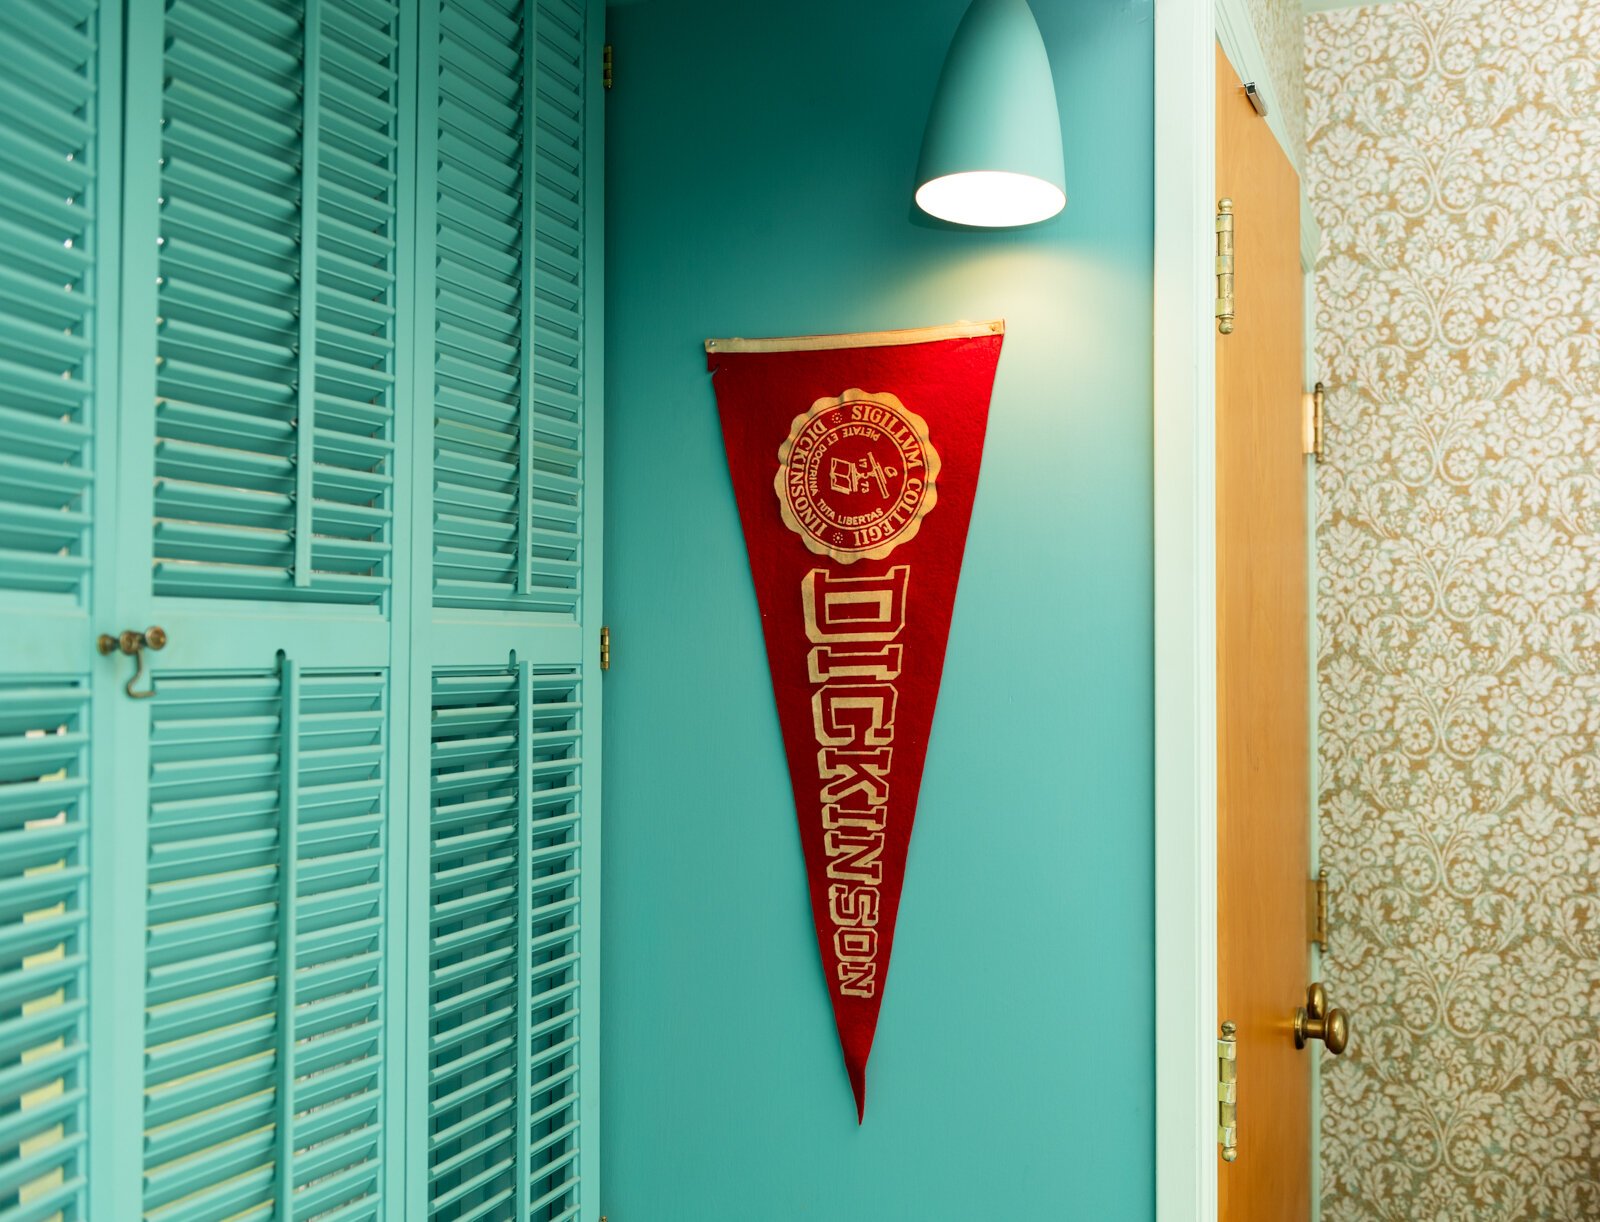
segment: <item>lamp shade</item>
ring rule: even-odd
[[[1053,217],[1065,204],[1065,181],[1058,105],[1047,50],[1026,0],[974,0],[956,32],[947,55],[926,128],[916,182],[916,202],[925,212],[944,220],[973,226],[1000,227],[1030,224]]]

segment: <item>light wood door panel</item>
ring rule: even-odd
[[[1305,465],[1301,453],[1302,296],[1298,238],[1299,186],[1295,172],[1219,46],[1217,54],[1217,194],[1234,204],[1236,320],[1232,334],[1217,336],[1216,402],[1219,760],[1219,1021],[1232,1020],[1238,1028],[1238,1158],[1218,1166],[1221,1222],[1301,1222],[1309,1216],[1310,1079],[1313,1051],[1296,1051],[1291,1023],[1309,982],[1304,897],[1308,866],[1308,613],[1305,531]]]

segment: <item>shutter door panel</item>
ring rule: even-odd
[[[579,1022],[586,973],[581,972],[582,826],[582,685],[576,670],[538,669],[527,679],[524,762],[526,864],[518,879],[529,888],[529,901],[523,907],[522,964],[529,978],[524,1081],[528,1090],[526,1154],[532,1197],[528,1216],[541,1222],[574,1218],[578,1215],[580,1064]]]
[[[84,1217],[86,1110],[86,869],[88,692],[80,682],[44,679],[0,679],[0,1220]]]
[[[425,1201],[431,1218],[552,1220],[594,1216],[599,1148],[594,1116],[597,1063],[598,792],[599,454],[596,297],[584,270],[599,255],[584,248],[598,198],[598,52],[590,31],[602,7],[559,0],[425,0],[423,43],[420,173],[436,209],[422,237],[422,275],[432,274],[431,299],[419,317],[433,392],[431,421],[419,423],[433,462],[419,474],[418,496],[429,496],[434,613],[419,632],[413,664],[432,677],[432,731],[414,723],[412,749],[427,758],[432,801],[412,841],[429,845],[429,921],[413,952],[427,955],[426,1011],[411,1020],[427,1032],[426,1090],[411,1097],[427,1118]]]
[[[437,673],[434,680],[429,951],[429,1198],[433,1216],[443,1218],[526,1218],[542,1222],[578,1217],[580,1018],[585,976],[580,970],[582,727],[581,681],[575,669],[523,664],[509,670]]]
[[[90,879],[93,773],[105,767],[95,719],[103,708],[92,680],[91,606],[108,585],[101,568],[112,550],[93,518],[105,451],[106,302],[116,299],[118,28],[115,12],[103,19],[97,0],[5,0],[0,15],[0,400],[0,637],[7,645],[0,653],[0,1222],[82,1222],[88,1211],[90,1107]]]
[[[101,11],[93,0],[0,2],[0,242],[0,430],[0,620],[33,670],[0,669],[0,1222],[80,1222],[93,1213],[154,1219],[575,1219],[596,1173],[596,1074],[598,633],[598,520],[597,326],[584,242],[598,203],[597,4],[520,0],[140,0]],[[89,653],[95,631],[165,625],[148,702],[122,695],[132,661]],[[90,768],[120,815],[93,830]],[[136,872],[86,874],[93,856]]]
[[[378,0],[323,0],[322,25],[316,291],[313,514],[310,559],[313,587],[365,589],[372,598],[389,583],[389,525],[393,509],[394,319],[395,301],[398,5]]]
[[[439,8],[435,369],[434,590],[439,606],[537,611],[574,619],[581,591],[583,419],[584,104],[583,67],[584,11],[559,0],[448,0]]]
[[[382,1217],[387,729],[383,674],[304,672],[287,661],[279,674],[162,675],[153,708],[146,942],[144,1209],[151,1219]]]
[[[561,0],[539,2],[536,122],[533,136],[536,210],[534,429],[530,555],[535,587],[547,592],[553,610],[574,607],[580,590],[583,460],[584,257],[584,100],[583,7]]]
[[[167,8],[161,145],[153,579],[159,595],[378,604],[389,585],[393,479],[397,214],[398,6],[385,0],[175,0]]]
[[[396,410],[409,385],[397,357],[406,316],[402,270],[415,235],[402,206],[400,131],[415,88],[410,8],[392,0],[137,0],[130,32],[130,91],[156,102],[130,110],[130,155],[129,330],[123,375],[131,402],[124,517],[154,524],[135,567],[151,572],[127,617],[168,627],[169,645],[151,659],[156,697],[147,703],[148,793],[138,979],[146,1007],[133,1054],[143,1071],[130,1100],[144,1139],[125,1180],[149,1220],[404,1218],[390,1133],[404,1124],[388,1018],[405,983],[404,938],[390,933],[390,912],[405,910],[405,770],[391,760],[392,739],[407,726],[405,628],[395,601],[397,519],[396,473],[412,460],[397,447]]]
[[[0,241],[7,255],[0,263],[0,430],[7,440],[0,452],[0,590],[55,596],[81,606],[89,569],[89,514],[93,472],[91,446],[97,304],[94,277],[97,248],[97,5],[90,0],[52,4],[37,0],[9,0],[0,7],[0,42],[5,48],[6,70],[0,81]]]

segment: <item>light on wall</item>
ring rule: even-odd
[[[925,213],[950,222],[983,227],[1009,227],[1041,222],[1061,212],[1066,200],[1059,112],[1048,55],[1041,35],[1026,0],[973,0],[950,45],[926,129],[917,176],[916,203]]]

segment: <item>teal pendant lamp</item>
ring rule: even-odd
[[[922,210],[945,221],[980,227],[1011,227],[1041,222],[1061,212],[1066,200],[1059,111],[1048,54],[1027,0],[973,0],[951,43],[925,131],[914,199]]]

